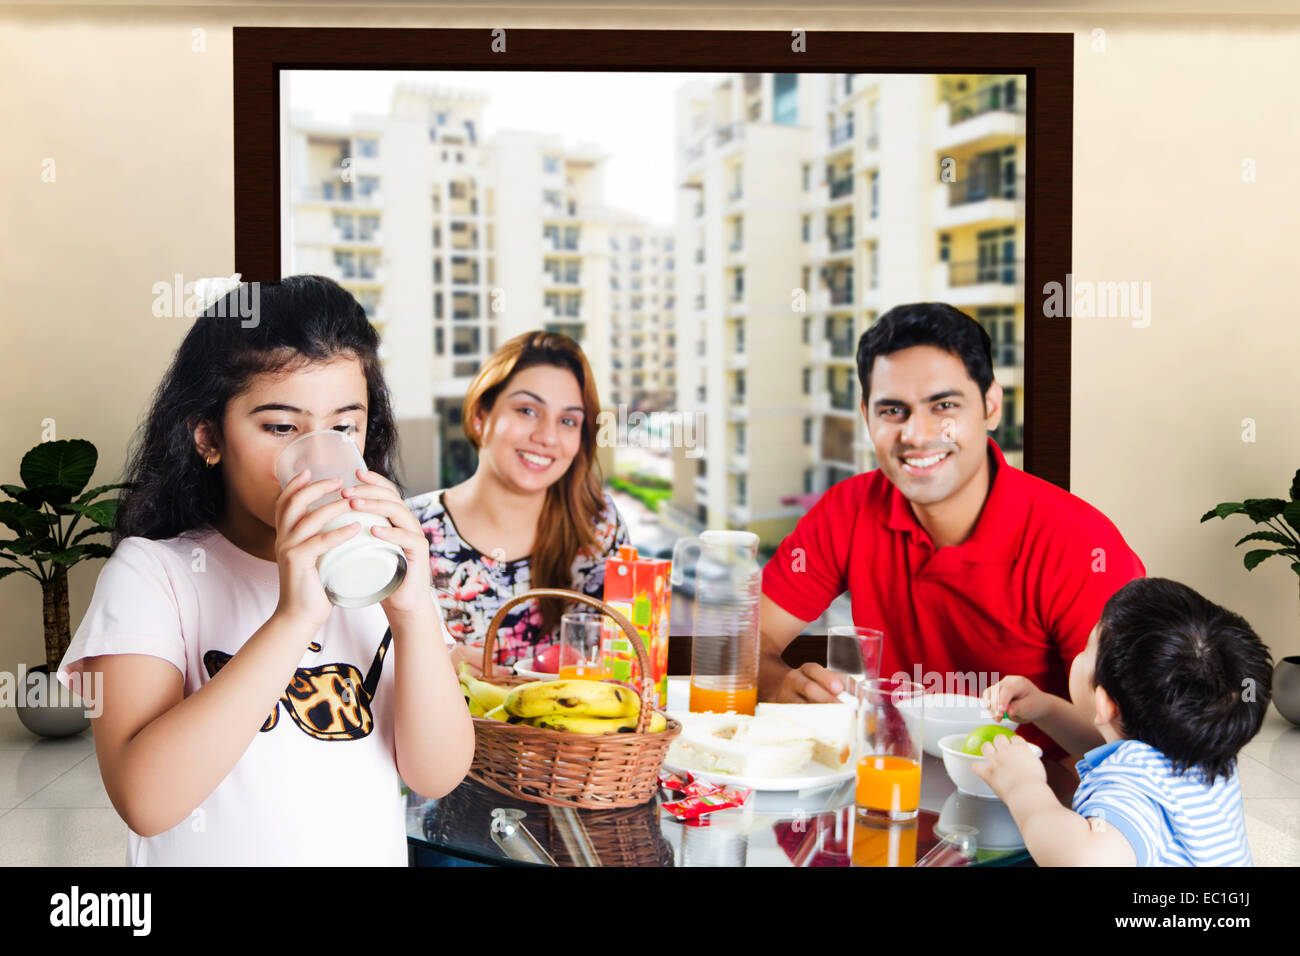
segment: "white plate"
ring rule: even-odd
[[[784,775],[768,777],[748,777],[721,772],[700,770],[677,766],[664,762],[664,770],[690,773],[696,778],[712,783],[751,788],[757,791],[800,791],[824,788],[844,781],[855,776],[852,768],[841,771],[832,771],[824,765],[810,760],[803,767]]]
[[[531,669],[533,662],[533,658],[517,660],[513,666],[513,670],[516,675],[526,677],[533,680],[554,680],[558,679],[558,674],[540,672]]]

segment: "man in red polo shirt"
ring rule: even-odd
[[[879,318],[862,336],[857,352],[863,411],[879,468],[835,483],[800,521],[764,568],[761,622],[760,700],[831,702],[844,687],[824,667],[811,663],[793,671],[780,660],[783,649],[843,591],[850,593],[854,623],[885,632],[881,675],[903,677],[924,685],[926,691],[976,695],[1005,675],[1021,674],[1046,691],[1068,699],[1068,673],[1110,595],[1146,570],[1111,521],[1080,498],[1011,466],[987,432],[999,426],[1003,390],[993,379],[990,338],[981,325],[960,311],[938,302],[898,306]],[[1072,788],[1074,759],[1037,728],[1025,724],[1019,732],[1070,771],[1069,780],[1053,771],[1059,794]]]

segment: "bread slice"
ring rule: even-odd
[[[779,718],[800,728],[813,743],[812,760],[833,770],[842,771],[851,764],[854,737],[853,710],[849,705],[841,703],[803,704],[759,703],[756,707],[756,718]]]
[[[813,744],[803,729],[781,718],[760,718],[743,715],[678,713],[672,715],[683,723],[683,732],[673,741],[666,759],[666,763],[688,769],[719,772],[745,777],[768,777],[784,775],[801,769],[812,757]]]

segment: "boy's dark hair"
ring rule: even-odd
[[[1161,578],[1137,578],[1118,590],[1105,604],[1099,624],[1093,685],[1102,687],[1117,705],[1124,736],[1150,745],[1169,758],[1177,775],[1195,767],[1210,784],[1220,775],[1230,779],[1239,749],[1258,732],[1270,701],[1272,662],[1267,648],[1242,617],[1215,604],[1184,584]]]
[[[313,275],[295,275],[278,280],[242,285],[210,305],[189,329],[152,398],[151,407],[137,431],[123,480],[135,485],[121,494],[112,539],[114,548],[126,536],[167,539],[221,519],[227,505],[220,466],[208,469],[195,446],[193,430],[203,420],[211,423],[218,438],[226,404],[245,389],[256,374],[297,368],[310,362],[352,356],[360,360],[367,383],[367,421],[363,458],[367,468],[397,483],[397,433],[391,402],[378,357],[379,337],[358,300],[330,278]]]
[[[990,336],[980,323],[952,306],[942,303],[923,302],[896,306],[877,319],[860,337],[857,350],[857,365],[863,403],[868,400],[871,373],[875,358],[918,345],[931,345],[945,350],[961,359],[969,375],[978,385],[981,398],[986,394],[994,379]]]

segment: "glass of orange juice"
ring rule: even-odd
[[[859,682],[857,689],[856,737],[857,771],[855,797],[859,815],[878,821],[897,822],[916,819],[919,807],[923,734],[923,711],[924,695],[922,686],[911,681],[875,678]],[[912,723],[910,728],[903,715],[904,710]]]
[[[592,612],[572,612],[562,615],[560,633],[561,643],[558,673],[559,679],[584,679],[599,680],[611,676],[603,660],[601,642],[603,615]]]

